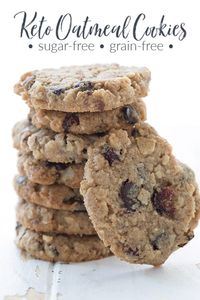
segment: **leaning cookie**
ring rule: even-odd
[[[110,247],[111,251],[122,259],[132,263],[142,263],[156,265],[164,263],[171,253],[186,244],[193,236],[193,230],[198,221],[200,210],[200,198],[193,172],[187,167],[177,161],[172,154],[171,146],[165,140],[161,138],[151,126],[142,122],[137,124],[129,134],[123,130],[114,130],[100,140],[88,150],[88,160],[85,167],[85,178],[81,183],[81,189],[87,211],[99,236],[103,241],[105,245]]]
[[[31,109],[29,114],[29,118],[32,124],[38,128],[47,128],[52,130],[56,132],[69,132],[75,134],[93,134],[101,132],[105,132],[114,129],[126,129],[137,122],[146,120],[146,106],[142,100],[139,99],[132,104],[123,106],[110,111],[99,112],[73,113],[68,113],[49,110],[37,110]]]
[[[56,210],[39,206],[25,201],[21,199],[17,206],[16,213],[16,217],[17,221],[25,227],[31,230],[38,232],[47,232],[67,234],[71,235],[75,234],[82,235],[92,235],[96,233],[92,225],[86,212],[72,212],[64,210]]]
[[[47,185],[42,185],[31,182],[26,176],[17,175],[14,179],[14,187],[16,192],[20,198],[25,200],[28,202],[49,208],[64,210],[71,211],[85,211],[85,207],[83,202],[83,198],[80,194],[78,189],[72,189],[64,185],[59,184]]]
[[[139,97],[146,96],[150,79],[150,72],[147,68],[126,67],[115,64],[109,65],[97,65],[79,66],[63,67],[59,69],[48,69],[32,71],[24,74],[14,88],[16,94],[21,95],[28,104],[36,109],[41,109],[62,111],[69,112],[90,112],[111,110],[124,105],[129,104]]]
[[[18,224],[16,228],[16,243],[17,247],[24,251],[28,254],[35,258],[53,262],[63,262],[67,263],[72,262],[77,262],[94,260],[110,256],[111,254],[108,248],[105,247],[100,239],[96,235],[90,236],[81,236],[83,237],[72,235],[70,236],[61,234],[57,235],[48,233],[44,234],[32,231],[23,227],[22,225]]]
[[[90,145],[100,137],[97,135],[77,135],[61,133],[56,133],[49,129],[38,129],[34,126],[27,120],[23,120],[15,124],[13,131],[13,146],[21,152],[26,153],[32,153],[35,159],[59,163],[76,163],[78,164],[84,162],[87,157],[87,149],[89,145]]]
[[[62,184],[66,185],[71,188],[75,189],[80,187],[80,183],[83,177],[84,164],[78,164],[56,163],[52,163],[54,162],[36,160],[31,153],[25,154],[19,153],[17,165],[19,173],[23,176],[27,176],[29,180],[35,183],[41,184],[43,185]]]

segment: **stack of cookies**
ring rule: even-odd
[[[111,129],[128,128],[140,120],[146,120],[145,103],[139,98],[147,94],[150,73],[147,69],[127,68],[116,65],[95,65],[91,66],[62,68],[58,70],[44,70],[27,73],[21,77],[20,81],[15,87],[15,92],[23,97],[31,109],[27,119],[19,122],[14,126],[13,133],[14,146],[18,151],[18,160],[17,164],[19,173],[14,180],[15,189],[19,197],[19,202],[16,209],[17,219],[17,246],[33,256],[45,260],[70,262],[96,259],[110,255],[110,251],[99,238],[88,216],[80,190],[80,183],[83,178],[88,147],[97,141]],[[105,149],[105,155],[113,159],[110,149]]]
[[[19,174],[15,178],[15,188],[20,200],[17,207],[17,246],[34,257],[46,260],[67,262],[84,261],[109,256],[111,252],[120,258],[131,263],[162,264],[172,252],[186,244],[193,238],[193,230],[197,224],[200,214],[200,196],[193,172],[173,156],[171,147],[146,121],[146,112],[144,103],[141,98],[147,95],[150,73],[146,68],[124,67],[116,65],[93,65],[80,67],[76,66],[30,72],[23,75],[14,90],[26,101],[30,108],[27,119],[16,124],[13,131],[14,147],[18,149],[18,166]]]

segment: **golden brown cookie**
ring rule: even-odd
[[[85,207],[83,202],[83,198],[80,194],[79,189],[72,189],[64,185],[55,184],[51,185],[42,185],[31,182],[26,176],[17,175],[14,179],[14,187],[17,193],[20,198],[32,203],[49,208],[65,210],[70,211],[85,211]]]
[[[29,180],[35,183],[41,184],[43,185],[62,184],[66,185],[71,188],[75,189],[80,188],[80,183],[83,177],[84,168],[84,164],[56,163],[51,162],[47,161],[36,160],[31,153],[24,154],[20,153],[18,157],[18,161],[17,164],[19,173],[23,176],[27,176]]]
[[[120,66],[116,64],[111,64],[109,65],[97,65],[77,66],[63,67],[59,69],[47,69],[32,71],[24,74],[14,88],[16,94],[21,95],[28,104],[36,109],[43,109],[70,112],[90,112],[111,110],[124,105],[129,104],[139,97],[146,96],[150,79],[150,72],[147,68],[128,67]]]
[[[88,150],[88,160],[85,167],[85,178],[81,183],[81,189],[87,211],[99,236],[107,247],[108,245],[114,254],[122,259],[132,263],[142,263],[156,265],[162,264],[172,252],[186,244],[193,236],[193,230],[198,221],[200,210],[200,197],[193,172],[187,167],[177,161],[173,155],[171,147],[166,140],[160,137],[154,129],[146,123],[136,123],[131,132],[120,130],[113,130],[107,136],[103,137]]]
[[[56,132],[67,132],[75,134],[92,134],[104,132],[108,131],[111,129],[126,129],[140,120],[142,121],[146,120],[146,106],[142,100],[139,99],[132,104],[127,105],[114,109],[110,111],[99,112],[71,113],[61,112],[50,110],[37,110],[31,109],[29,114],[29,118],[34,126],[38,128],[45,128],[50,129]]]
[[[86,212],[82,212],[76,211],[72,212],[64,210],[57,210],[44,207],[22,200],[21,199],[17,206],[16,213],[16,217],[18,222],[28,229],[33,230],[37,232],[45,232],[60,233],[72,235],[92,235],[96,233],[92,225]]]
[[[77,262],[94,260],[110,256],[111,254],[108,248],[105,247],[100,239],[96,235],[90,236],[81,236],[83,237],[72,235],[71,236],[65,235],[60,235],[52,234],[48,233],[44,234],[32,231],[23,227],[22,225],[18,224],[16,228],[17,235],[16,240],[16,244],[19,248],[32,256],[32,257],[53,262],[63,262],[67,263],[72,262]]]
[[[59,163],[77,163],[75,164],[83,163],[87,157],[87,147],[100,137],[97,135],[77,135],[61,133],[56,133],[49,129],[38,129],[31,124],[28,120],[24,120],[15,124],[13,131],[13,146],[21,152],[26,153],[32,153],[35,159]]]

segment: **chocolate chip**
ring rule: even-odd
[[[59,255],[59,253],[55,246],[50,245],[49,248],[50,252],[51,251],[53,255],[54,256],[58,257]]]
[[[65,132],[68,132],[68,129],[73,125],[79,125],[79,119],[78,114],[73,113],[71,114],[66,114],[66,115],[63,121],[62,126]]]
[[[125,249],[125,253],[128,255],[133,256],[139,256],[139,250],[136,246],[135,248],[128,247]]]
[[[38,240],[37,245],[39,251],[44,251],[44,245],[42,241]]]
[[[30,124],[32,121],[32,116],[30,112],[28,115],[28,120]]]
[[[103,137],[108,133],[106,132],[99,132],[94,134],[96,135],[95,136],[99,137]]]
[[[138,114],[134,108],[132,106],[128,105],[126,107],[125,105],[122,109],[122,112],[124,120],[129,124],[132,124],[133,125],[138,122],[139,118]]]
[[[35,78],[37,77],[33,76],[31,76],[27,78],[23,83],[23,85],[26,90],[30,90],[30,89],[33,85],[35,82]]]
[[[139,193],[139,187],[135,184],[127,179],[127,180],[122,183],[119,195],[123,202],[123,206],[127,209],[128,212],[133,212],[137,210],[141,205],[141,203],[137,198],[137,197]]]
[[[157,212],[161,215],[166,215],[169,217],[173,217],[175,212],[175,207],[174,209],[173,203],[174,191],[172,187],[168,186],[167,187],[163,187],[160,191],[155,190],[153,194],[151,199],[152,201],[152,203]]]
[[[40,192],[41,190],[41,186],[39,184],[35,184],[34,187],[35,192]]]
[[[84,153],[82,154],[87,154],[87,149],[85,148],[83,148],[82,152]]]
[[[52,88],[51,90],[53,94],[57,95],[58,96],[65,92],[66,89],[64,88]]]
[[[168,237],[167,233],[163,232],[164,233],[159,234],[155,239],[151,241],[151,244],[154,251],[162,249],[167,243],[168,239]]]
[[[194,232],[190,232],[189,233],[188,232],[186,236],[187,236],[188,241],[192,240],[194,237]]]
[[[20,185],[22,185],[26,183],[27,181],[27,177],[25,176],[18,176],[16,179],[16,183]]]
[[[115,152],[113,148],[112,148],[107,145],[105,145],[103,151],[103,155],[104,157],[108,162],[111,167],[113,163],[116,159],[117,160],[119,161],[119,157],[117,153]]]
[[[137,128],[133,128],[131,134],[134,138],[136,138],[140,136],[139,130]]]
[[[26,136],[22,138],[22,142],[26,144],[30,135],[24,135]]]
[[[78,89],[83,92],[86,91],[87,91],[91,92],[94,86],[94,85],[95,84],[90,81],[83,81],[79,82],[76,84],[74,86],[75,89]]]
[[[66,197],[63,199],[63,203],[66,204],[73,204],[74,202],[83,203],[83,198],[80,196],[74,196],[70,197]]]
[[[56,163],[47,161],[46,160],[45,165],[47,168],[51,168],[55,167],[57,171],[66,170],[64,169],[68,168],[69,164],[67,163]]]
[[[15,230],[18,231],[18,229],[22,226],[18,221],[16,224]]]

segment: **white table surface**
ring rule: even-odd
[[[52,300],[61,299],[79,300],[102,299],[144,299],[165,300],[180,299],[185,300],[187,299],[200,300],[200,256],[199,252],[200,246],[200,231],[194,240],[189,245],[173,254],[163,266],[159,268],[143,265],[133,265],[123,262],[113,257],[91,262],[72,264],[62,264],[58,263],[54,264],[32,259],[24,259],[16,248],[11,240],[7,239],[1,247],[0,264],[1,268],[0,277],[0,299],[9,300],[27,299],[38,300],[48,299]]]

